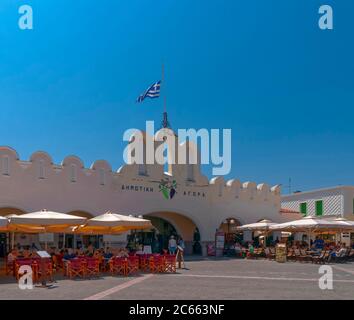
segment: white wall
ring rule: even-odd
[[[338,188],[333,188],[310,191],[308,192],[296,193],[289,195],[282,196],[281,203],[282,208],[285,208],[297,211],[300,211],[300,203],[305,202],[307,203],[307,215],[315,216],[316,213],[315,208],[315,202],[318,200],[323,200],[323,216],[345,216],[349,209],[350,205],[353,206],[353,196],[349,196],[350,193],[353,195],[354,191],[351,192],[349,191],[354,190],[354,187],[336,187]]]
[[[62,212],[68,212],[76,210],[86,211],[94,216],[109,211],[125,214],[139,214],[144,215],[156,212],[174,212],[190,218],[200,230],[202,241],[214,241],[215,231],[224,220],[231,217],[238,219],[242,223],[251,223],[266,218],[276,222],[282,222],[286,220],[279,214],[280,206],[280,188],[276,186],[272,188],[265,184],[257,184],[249,182],[242,184],[237,180],[226,181],[221,177],[215,178],[210,181],[200,173],[198,165],[194,169],[195,178],[193,182],[186,180],[186,165],[182,166],[175,165],[173,178],[178,182],[177,193],[173,199],[164,199],[158,187],[160,180],[166,177],[163,172],[163,166],[155,165],[147,166],[147,176],[138,176],[138,166],[132,165],[122,167],[118,172],[113,172],[111,166],[105,161],[96,161],[88,170],[79,158],[72,156],[66,157],[60,165],[53,164],[51,157],[46,152],[37,152],[32,155],[29,161],[21,161],[16,151],[8,147],[0,147],[0,160],[5,157],[9,157],[9,172],[5,176],[0,165],[0,208],[13,207],[29,212],[42,209],[47,209]],[[72,181],[72,165],[75,165],[75,181]],[[125,186],[134,186],[134,190],[127,190]],[[44,164],[44,169],[39,170],[39,163]],[[101,169],[105,176],[103,185]],[[39,172],[44,172],[44,178],[40,177]]]

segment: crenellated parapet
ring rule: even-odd
[[[278,205],[280,197],[280,186],[271,187],[264,183],[258,185],[253,182],[246,182],[242,183],[236,179],[225,181],[224,177],[214,177],[210,181],[201,173],[199,165],[193,165],[193,169],[188,169],[188,165],[173,165],[172,172],[164,172],[164,165],[147,165],[143,168],[138,164],[124,165],[115,172],[106,160],[97,160],[88,169],[79,157],[72,155],[68,156],[59,164],[54,164],[52,157],[47,153],[43,151],[34,152],[28,161],[20,160],[17,152],[10,147],[2,146],[0,150],[0,180],[14,177],[21,181],[34,182],[40,180],[42,184],[47,180],[63,186],[68,185],[72,188],[76,185],[80,186],[85,190],[93,189],[106,186],[112,191],[122,192],[122,188],[129,185],[139,188],[150,188],[150,184],[158,191],[158,182],[162,180],[175,180],[180,190],[186,195],[192,194],[203,195],[199,199],[208,199],[213,202],[233,202],[238,201],[273,204]]]

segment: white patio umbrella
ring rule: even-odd
[[[78,227],[75,231],[79,233],[106,234],[112,234],[123,233],[121,232],[137,229],[144,229],[153,227],[150,220],[140,218],[136,218],[131,216],[124,215],[108,212],[101,215],[95,217],[88,220],[86,224],[83,226]]]
[[[236,228],[237,230],[242,231],[269,231],[270,227],[274,225],[276,225],[277,224],[273,222],[265,219],[255,223],[243,225]]]
[[[318,218],[310,216],[297,220],[284,223],[274,225],[270,227],[270,230],[275,231],[301,232],[308,233],[308,239],[310,239],[311,233],[319,231],[331,231],[342,232],[348,230],[350,230],[354,227],[346,224],[342,221],[330,220],[322,218]]]
[[[258,222],[250,224],[243,225],[236,228],[239,231],[253,231],[251,232],[259,231],[263,233],[266,238],[270,232],[270,227],[276,224],[276,223],[266,219],[265,219]]]
[[[344,225],[344,226],[348,226],[353,228],[354,231],[354,221],[346,219],[342,217],[338,218],[337,218],[332,221],[334,221],[338,222]]]
[[[349,230],[353,227],[352,226],[341,221],[331,220],[321,218],[317,218],[310,216],[297,220],[270,226],[270,230],[277,231],[302,232],[322,230],[328,231],[328,230],[332,231]]]
[[[8,229],[8,219],[4,217],[0,216],[0,231],[7,231]]]
[[[9,226],[10,230],[39,233],[57,232],[61,232],[71,226],[76,226],[81,225],[85,223],[87,219],[82,217],[46,210],[41,210],[41,211],[15,216],[11,216]],[[47,248],[47,243],[45,243],[45,244]]]

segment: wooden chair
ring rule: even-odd
[[[17,282],[19,279],[23,274],[20,274],[19,271],[20,267],[26,265],[31,267],[33,272],[32,263],[33,263],[32,259],[16,259],[15,261],[14,268],[14,272]]]
[[[133,274],[138,272],[139,270],[139,257],[135,256],[129,256],[127,259],[127,275]]]
[[[53,263],[53,267],[55,271],[63,270],[64,268],[63,256],[58,254],[57,255],[53,255],[52,258]]]
[[[350,253],[349,254],[348,260],[351,261],[353,261],[354,259],[354,249],[351,249]]]
[[[306,258],[306,253],[305,255],[301,254],[301,253],[300,249],[294,249],[294,253],[296,261],[303,262]]]
[[[166,255],[165,258],[165,272],[177,273],[176,272],[176,255]]]
[[[291,248],[289,248],[287,252],[287,261],[295,261],[295,259],[294,250]]]
[[[270,260],[274,260],[275,258],[275,253],[272,253],[270,249],[271,248],[265,248],[265,252],[266,258]]]
[[[126,260],[125,258],[117,257],[113,257],[109,262],[109,266],[111,274],[113,275],[117,274],[126,275]]]
[[[155,273],[161,273],[165,272],[166,267],[165,260],[164,256],[159,256],[153,255],[155,256],[151,256],[149,260],[149,268],[150,272]]]
[[[49,259],[44,259],[43,263],[40,259],[38,259],[34,260],[33,267],[36,283],[38,280],[39,282],[42,277],[49,278],[50,281],[53,281],[53,264],[51,260],[52,259],[47,258]]]
[[[139,269],[144,272],[148,271],[149,267],[149,259],[147,255],[140,255],[139,258]]]
[[[350,248],[348,249],[347,249],[345,253],[338,257],[337,256],[334,258],[334,262],[339,263],[343,263],[347,261],[348,261],[351,250]]]
[[[81,259],[73,259],[67,262],[67,274],[69,277],[71,279],[75,277],[84,278],[86,273],[86,262]]]
[[[325,259],[326,251],[327,250],[322,250],[319,256],[312,256],[312,263],[318,264],[323,263],[324,257]]]
[[[9,262],[7,256],[5,259],[5,275],[11,275],[15,276],[15,260]]]
[[[313,261],[312,260],[312,256],[306,253],[306,250],[302,249],[300,249],[300,253],[302,258],[302,261],[307,262]]]
[[[264,256],[264,252],[263,248],[260,248],[256,249],[254,253],[254,257],[257,259],[259,258],[263,258]]]
[[[99,259],[97,258],[86,258],[85,275],[85,276],[92,277],[99,277],[100,275],[100,266]]]

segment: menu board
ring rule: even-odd
[[[224,249],[225,239],[225,234],[222,232],[217,232],[216,235],[215,240],[216,238],[216,248],[219,249]]]
[[[43,251],[37,251],[36,254],[37,252],[37,256],[38,254],[40,258],[51,258],[51,256],[47,253],[49,252]]]

